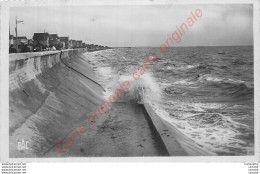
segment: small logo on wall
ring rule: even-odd
[[[23,139],[20,141],[18,141],[18,150],[27,150],[30,148],[28,147],[29,141],[27,141]]]

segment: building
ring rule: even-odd
[[[76,48],[81,48],[82,46],[82,40],[77,40],[76,43]]]
[[[76,48],[76,40],[70,40],[69,44],[71,45],[71,48]]]
[[[94,48],[94,44],[86,44],[86,47],[89,49],[93,49]]]
[[[14,44],[14,36],[13,35],[9,35],[9,48],[11,44]]]
[[[34,41],[31,39],[29,39],[28,42],[28,47],[30,48],[31,52],[33,51]]]
[[[64,42],[65,44],[65,48],[68,49],[69,47],[69,37],[60,37],[60,42]]]
[[[16,45],[17,43],[18,46],[22,44],[23,43],[24,44],[28,44],[28,40],[26,36],[18,36],[20,37],[15,38],[17,37],[13,37],[13,44]]]
[[[49,47],[49,34],[47,33],[34,33],[33,38],[34,42],[34,46],[40,47],[41,46]]]
[[[97,50],[101,49],[100,46],[101,45],[94,45],[94,49]]]
[[[49,46],[51,47],[56,46],[54,47],[59,47],[60,41],[60,39],[58,35],[56,34],[49,34]]]

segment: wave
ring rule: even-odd
[[[187,118],[186,119],[190,124],[195,125],[201,127],[215,127],[228,128],[234,131],[237,131],[237,128],[243,128],[246,130],[247,130],[247,126],[243,124],[236,122],[235,122],[229,117],[223,115],[219,113],[203,113],[195,115],[194,115]]]
[[[210,74],[205,74],[201,76],[200,76],[198,80],[201,81],[217,82],[225,82],[237,84],[240,83],[245,83],[244,81],[240,80],[230,79],[226,79],[218,77],[215,77]]]
[[[253,65],[253,62],[240,60],[238,59],[235,60],[231,63],[234,65]]]
[[[151,72],[146,72],[145,74],[141,75],[139,79],[137,80],[133,79],[133,75],[121,75],[115,84],[114,82],[113,85],[108,88],[110,88],[110,92],[115,91],[118,87],[118,83],[122,84],[126,81],[129,81],[130,85],[130,87],[123,95],[120,101],[123,102],[131,102],[139,104],[142,103],[153,101],[160,101],[161,97],[161,90],[157,82],[153,76]]]
[[[225,89],[229,92],[226,92],[220,93],[224,95],[227,94],[231,96],[236,98],[245,97],[247,96],[253,98],[254,92],[254,88],[250,87],[249,87],[245,84],[241,83],[241,84],[234,85],[227,88]]]
[[[185,65],[177,66],[171,67],[173,66],[167,66],[167,69],[180,70],[186,70],[198,68],[202,68],[202,65],[198,64],[194,64],[196,65]]]
[[[152,101],[160,101],[161,95],[161,90],[157,82],[153,76],[152,72],[147,70],[143,75],[139,74],[140,78],[137,80],[133,79],[132,72],[136,71],[136,66],[137,62],[132,63],[128,66],[119,66],[117,61],[113,62],[109,56],[110,55],[105,55],[105,56],[97,52],[90,55],[88,55],[88,59],[94,70],[99,76],[98,80],[103,86],[106,90],[104,93],[104,97],[108,99],[111,95],[115,95],[115,91],[120,88],[119,84],[123,85],[125,81],[129,81],[130,86],[117,101],[119,102],[123,102],[142,103]],[[121,58],[126,64],[126,57],[122,56]],[[109,53],[114,53],[110,49]],[[115,66],[117,68],[111,68]]]
[[[204,75],[200,77],[199,77],[198,81],[201,83],[202,83],[208,87],[214,87],[220,89],[221,89],[220,95],[226,95],[234,97],[243,97],[247,96],[252,97],[254,93],[254,88],[252,84],[249,84],[244,81],[240,80],[231,79],[225,78],[216,77],[209,75]]]
[[[248,155],[253,153],[253,144],[247,144],[252,142],[251,141],[247,142],[244,137],[250,137],[253,139],[254,135],[253,130],[246,125],[240,123],[233,120],[229,117],[219,113],[206,113],[203,108],[197,111],[201,113],[195,114],[191,112],[194,108],[187,103],[179,102],[175,101],[173,105],[169,106],[153,103],[152,106],[155,111],[158,115],[160,117],[167,121],[191,139],[197,144],[207,149],[220,155],[239,155],[244,154]]]
[[[166,86],[162,86],[162,90],[167,94],[174,95],[187,95],[185,94],[194,95],[212,95],[212,94],[225,97],[230,97],[228,98],[222,98],[224,99],[234,99],[239,100],[237,99],[246,100],[250,100],[253,98],[254,92],[254,88],[253,84],[248,83],[244,81],[240,80],[226,78],[222,78],[214,76],[210,74],[207,74],[203,75],[197,75],[196,77],[190,78],[180,79],[176,79],[176,81],[171,82],[171,84]]]

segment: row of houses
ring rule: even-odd
[[[89,51],[92,51],[110,48],[106,46],[105,46],[90,44],[83,43],[82,40],[70,40],[68,36],[59,37],[58,34],[51,34],[47,33],[43,32],[45,33],[34,33],[33,38],[29,39],[25,36],[14,37],[13,35],[9,35],[9,47],[12,45],[18,45],[18,49],[17,52],[21,52],[20,51],[24,45],[30,47],[31,51],[41,51],[48,50],[52,48],[59,49],[57,50],[64,49],[84,48],[88,48]]]

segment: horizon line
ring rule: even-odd
[[[169,48],[173,48],[186,47],[228,47],[243,46],[255,46],[253,45],[215,45],[211,46],[185,46],[171,47]],[[146,47],[153,48],[161,48],[158,46],[108,46],[111,48],[135,48],[140,47],[144,47],[148,48]]]

